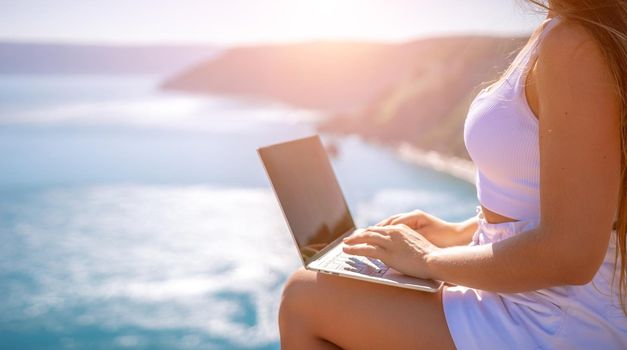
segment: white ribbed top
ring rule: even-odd
[[[479,203],[486,208],[499,214],[518,220],[537,220],[540,216],[540,204],[539,173],[540,169],[538,120],[530,108],[526,98],[524,86],[527,74],[531,67],[529,63],[537,57],[539,44],[548,32],[559,22],[558,17],[552,17],[543,23],[542,31],[523,48],[512,64],[512,68],[500,82],[490,90],[484,89],[476,97],[470,106],[464,125],[464,141],[469,154],[476,166],[476,184]]]

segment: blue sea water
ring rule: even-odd
[[[258,146],[312,134],[320,113],[267,102],[159,91],[160,76],[0,76],[0,348],[14,349],[278,349],[277,310],[281,287],[288,275],[300,265],[297,254],[255,151]],[[337,143],[339,154],[332,162],[358,225],[371,224],[391,214],[419,208],[449,220],[462,220],[474,215],[475,187],[452,177],[406,163],[389,150],[363,142],[360,138],[323,135],[324,141]]]

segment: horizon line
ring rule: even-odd
[[[43,38],[12,38],[0,36],[0,44],[48,45],[59,46],[84,46],[107,47],[165,47],[169,46],[178,47],[213,47],[221,49],[226,49],[238,47],[263,46],[284,45],[310,43],[319,42],[344,42],[367,43],[394,44],[402,44],[422,40],[436,38],[463,37],[473,36],[482,37],[526,37],[530,35],[531,31],[514,31],[508,32],[482,31],[469,31],[459,32],[455,31],[447,32],[429,33],[422,35],[418,35],[406,38],[390,39],[355,37],[326,37],[294,39],[276,39],[253,41],[242,41],[230,43],[222,43],[199,41],[138,41],[134,42],[107,40],[95,40],[91,41]]]

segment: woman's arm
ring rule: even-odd
[[[455,224],[456,231],[456,235],[457,239],[449,246],[467,245],[471,242],[472,238],[478,227],[478,218],[475,216],[464,221]]]
[[[399,271],[419,277],[427,277],[486,290],[505,292],[519,292],[566,284],[586,284],[592,279],[604,258],[617,206],[620,170],[620,104],[611,75],[600,50],[587,32],[583,28],[564,22],[555,27],[543,42],[536,74],[539,102],[541,216],[541,222],[538,228],[492,244],[476,246],[437,248],[418,234],[411,235],[406,226],[390,226],[369,230],[360,237],[350,238],[347,252],[372,256],[381,259]]]
[[[473,217],[461,222],[448,222],[423,211],[419,210],[415,210],[409,212],[393,215],[377,223],[376,226],[398,225],[403,224],[418,232],[432,243],[440,248],[461,245],[466,245],[471,242],[472,237],[478,226],[477,217]]]

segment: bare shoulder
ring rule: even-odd
[[[592,49],[600,53],[600,51],[596,44],[594,37],[584,26],[579,23],[572,20],[562,19],[556,24],[552,30],[548,32],[544,40],[543,46],[554,49],[562,50],[566,52],[573,53],[580,51],[580,49]]]
[[[544,76],[549,79],[555,84],[567,84],[581,86],[580,83],[585,82],[590,86],[597,88],[601,85],[608,87],[614,86],[614,80],[600,45],[591,32],[582,25],[570,20],[562,20],[547,34],[541,44],[539,53],[538,64],[540,79]]]

